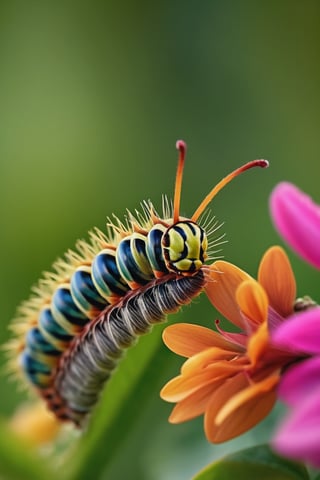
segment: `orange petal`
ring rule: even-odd
[[[245,410],[250,412],[251,408],[248,410],[248,403],[256,402],[260,397],[264,397],[266,393],[273,391],[278,383],[280,378],[279,374],[273,374],[259,382],[251,384],[249,387],[239,392],[231,398],[224,405],[219,412],[216,418],[216,423],[219,427],[230,415],[238,415],[244,406]],[[243,418],[248,426],[248,420],[252,426],[260,420],[254,420],[254,424],[251,424],[252,419]],[[258,411],[258,415],[260,415],[261,405],[256,405]],[[254,413],[252,412],[248,416],[254,417]],[[265,414],[264,415],[258,419],[264,418]]]
[[[217,378],[212,375],[211,371],[205,370],[200,373],[190,376],[186,376],[180,375],[176,377],[171,380],[164,386],[160,392],[160,397],[165,400],[171,402],[178,402],[182,400],[204,386],[214,382]]]
[[[221,385],[224,380],[219,379],[213,384],[206,385],[178,403],[173,409],[169,418],[169,422],[175,424],[183,422],[194,418],[204,413],[208,402],[215,388]]]
[[[294,275],[288,257],[282,248],[278,246],[273,246],[266,251],[261,261],[258,274],[258,281],[265,289],[269,298],[269,303],[278,313],[284,317],[286,317],[293,313],[293,306],[296,295],[296,284]]]
[[[217,347],[230,350],[235,348],[235,346],[226,340],[218,333],[208,328],[192,324],[181,323],[168,326],[163,333],[163,340],[167,347],[175,353],[185,357],[190,357],[210,347]]]
[[[208,440],[214,443],[220,443],[231,439],[243,433],[253,427],[269,413],[273,406],[276,400],[275,388],[279,380],[279,375],[276,374],[268,377],[261,382],[249,385],[247,377],[243,374],[239,374],[231,379],[217,390],[211,398],[206,410],[205,417],[205,430]]]
[[[227,350],[214,347],[211,347],[191,357],[185,361],[181,369],[181,374],[190,374],[196,371],[200,371],[205,368],[214,363],[220,362],[223,360],[230,360],[239,355],[239,351],[227,351]]]
[[[267,415],[273,406],[276,399],[275,388],[279,381],[280,377],[278,374],[274,374],[257,383],[252,384],[247,388],[239,392],[230,399],[222,408],[219,412],[216,418],[216,423],[219,428],[227,423],[234,423],[234,417],[236,417],[239,425],[242,424],[243,431],[246,431],[255,425]]]
[[[215,261],[209,268],[209,280],[205,287],[205,291],[212,304],[221,314],[235,325],[243,329],[244,325],[242,317],[235,297],[235,293],[237,289],[242,282],[251,278],[247,273],[230,263],[223,261]]]
[[[267,350],[270,350],[270,339],[267,322],[263,322],[260,326],[255,333],[251,335],[247,347],[247,353],[253,367],[256,366],[257,362],[264,356]]]
[[[267,320],[268,310],[268,298],[263,288],[257,281],[251,279],[243,282],[239,287],[236,292],[236,299],[241,310],[247,318],[251,320],[254,325],[258,325],[262,323]]]
[[[209,366],[206,368],[199,371],[192,370],[186,375],[179,375],[168,382],[162,389],[160,393],[160,397],[165,400],[171,402],[179,402],[197,390],[210,383],[212,383],[219,379],[225,379],[231,376],[233,376],[243,368],[242,361],[241,358],[239,363],[235,362],[221,361]]]

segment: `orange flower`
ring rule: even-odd
[[[61,431],[62,427],[62,423],[50,412],[48,410],[43,402],[36,402],[36,403],[24,405],[16,411],[9,424],[11,430],[23,440],[32,445],[40,447],[51,443],[58,435]]]
[[[208,281],[205,291],[215,308],[240,329],[240,333],[231,333],[222,330],[216,320],[217,332],[198,325],[186,324],[177,324],[167,327],[163,334],[164,343],[174,352],[187,358],[181,369],[181,374],[167,383],[161,391],[161,396],[164,400],[177,403],[168,419],[172,423],[179,423],[204,414],[204,428],[208,440],[214,443],[223,442],[241,434],[254,426],[270,412],[276,400],[276,390],[283,367],[294,360],[294,353],[271,346],[270,333],[288,316],[292,313],[296,292],[295,279],[287,256],[280,247],[275,246],[269,249],[264,255],[260,264],[257,281],[236,266],[224,261],[218,261],[209,266]]]

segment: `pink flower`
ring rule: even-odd
[[[320,360],[320,307],[315,307],[308,310],[294,315],[278,328],[273,336],[273,340],[276,345],[291,349],[308,355],[307,359],[288,369],[282,377],[278,393],[280,397],[291,407],[291,411],[276,433],[273,444],[276,450],[282,454],[295,459],[307,461],[316,467],[320,467]]]
[[[272,218],[276,228],[285,241],[305,260],[318,269],[320,269],[320,206],[314,203],[311,198],[292,184],[287,182],[282,182],[276,186],[271,195],[270,204]]]
[[[282,375],[278,394],[290,407],[290,413],[280,426],[273,441],[274,448],[280,453],[293,459],[306,461],[316,467],[320,467],[320,321],[320,307],[309,303],[304,306],[302,300],[302,311],[293,315],[274,332],[272,339],[275,345],[306,355],[306,359],[292,366]],[[272,193],[270,204],[273,221],[280,234],[299,255],[315,267],[320,269],[320,207],[314,203],[311,199],[292,184],[283,182],[279,184]]]

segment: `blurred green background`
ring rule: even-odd
[[[21,300],[28,297],[31,286],[51,263],[93,226],[104,228],[106,216],[114,213],[122,218],[126,208],[134,210],[143,199],[151,199],[160,208],[162,193],[172,194],[176,165],[175,140],[182,137],[188,144],[188,155],[182,194],[182,214],[190,215],[211,187],[227,173],[241,164],[256,158],[268,158],[271,164],[269,169],[251,171],[229,185],[214,201],[213,212],[224,224],[228,242],[222,250],[226,259],[255,274],[260,257],[269,245],[281,242],[273,228],[268,213],[268,197],[275,184],[284,179],[294,182],[319,201],[319,122],[320,102],[319,23],[320,5],[318,1],[224,1],[100,2],[17,1],[1,1],[0,10],[0,168],[1,247],[0,294],[2,310],[0,329],[1,342],[8,337],[7,326]],[[158,388],[151,391],[133,431],[129,432],[122,447],[128,462],[118,457],[101,478],[125,478],[128,467],[132,478],[154,480],[187,478],[211,460],[229,450],[267,438],[273,417],[239,440],[218,447],[206,444],[200,419],[177,427],[166,422],[171,406],[159,400],[158,391],[169,378],[177,373],[181,362],[163,347],[158,364]],[[307,293],[319,300],[319,282],[313,269],[289,252],[298,280],[300,294]],[[178,318],[197,323],[212,322],[217,315],[202,296]],[[0,380],[1,415],[8,416],[23,397],[3,374]]]

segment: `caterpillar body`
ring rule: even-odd
[[[11,361],[15,363],[18,357],[18,369],[60,420],[72,420],[77,426],[81,424],[96,402],[103,385],[112,373],[123,351],[131,345],[139,335],[148,332],[153,324],[164,321],[167,314],[174,313],[183,305],[188,303],[201,292],[206,282],[206,271],[210,267],[204,263],[213,258],[211,249],[222,243],[223,235],[212,238],[221,225],[208,217],[201,227],[197,221],[216,194],[237,175],[255,166],[266,167],[269,163],[265,160],[254,160],[233,171],[217,184],[204,199],[190,219],[180,217],[180,200],[186,145],[181,139],[177,144],[179,155],[175,186],[173,205],[164,197],[162,216],[158,215],[151,202],[142,203],[143,213],[127,214],[126,225],[117,219],[109,221],[106,235],[97,229],[90,233],[90,242],[78,241],[76,251],[68,251],[63,260],[58,260],[53,266],[53,272],[46,272],[34,290],[32,297],[20,307],[17,318],[12,326],[17,338],[10,343]]]
[[[201,292],[204,282],[204,273],[200,270],[195,276],[176,278],[170,275],[154,281],[145,288],[133,290],[121,301],[109,308],[86,328],[80,337],[75,340],[64,358],[63,368],[60,368],[56,375],[54,386],[44,390],[42,394],[51,409],[60,419],[71,419],[76,424],[81,425],[83,419],[96,402],[103,385],[114,369],[124,349],[128,348],[135,341],[136,337],[149,331],[152,325],[164,321],[166,314],[176,312],[181,305],[185,305]]]

